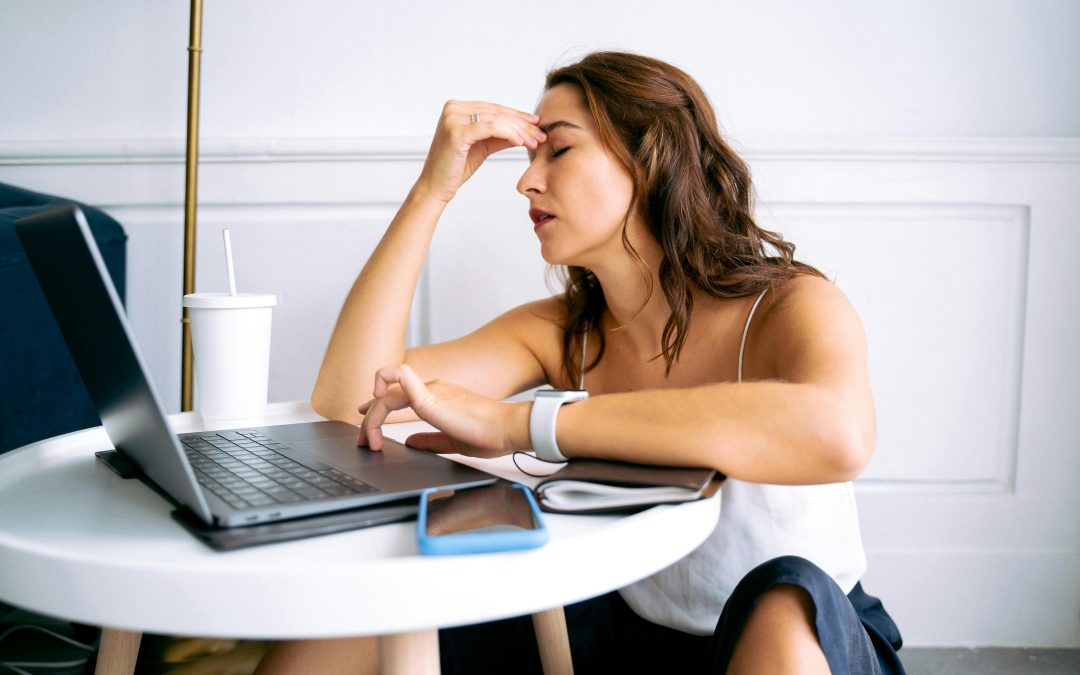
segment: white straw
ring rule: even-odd
[[[233,261],[232,250],[230,236],[230,232],[228,228],[223,228],[223,234],[229,290],[229,296],[236,296],[236,286]]]

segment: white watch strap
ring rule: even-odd
[[[556,420],[560,406],[566,403],[584,400],[589,396],[586,390],[541,390],[536,392],[530,414],[530,436],[532,448],[538,458],[546,461],[559,462],[568,461],[559,449],[556,438]]]

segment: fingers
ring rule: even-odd
[[[381,427],[391,412],[411,406],[418,417],[442,432],[438,434],[425,434],[413,437],[422,449],[440,453],[454,452],[479,457],[499,456],[517,445],[505,435],[507,415],[516,415],[516,409],[453,384],[435,380],[425,383],[411,367],[405,364],[381,368],[376,374],[372,399],[359,406],[358,410],[364,417],[358,436],[358,445],[367,444],[372,450],[380,450],[384,443]]]
[[[487,139],[497,139],[505,141],[507,145],[497,150],[518,146],[523,146],[535,150],[546,138],[544,132],[530,123],[497,115],[490,116],[481,114],[477,122],[472,122],[472,115],[465,115],[454,121],[462,125],[461,134],[462,140],[471,146]]]
[[[377,399],[373,399],[358,407],[358,411],[365,416],[361,424],[357,439],[357,446],[366,446],[374,450],[381,450],[384,440],[381,429],[383,422],[390,411],[389,406],[385,403],[377,405]]]
[[[492,103],[450,100],[445,104],[416,188],[420,194],[448,204],[453,199],[461,185],[471,177],[491,154],[513,147],[525,147],[530,150],[536,150],[540,144],[546,141],[546,135],[537,125],[539,116]]]
[[[499,104],[481,101],[464,101],[452,100],[447,102],[444,108],[447,112],[453,113],[466,112],[480,112],[482,120],[488,114],[498,114],[517,118],[530,123],[535,123],[539,120],[539,116],[533,113],[522,111]]]
[[[419,415],[429,404],[432,395],[424,382],[408,365],[402,365],[383,367],[376,372],[373,393],[374,398],[359,406],[357,410],[364,415],[357,441],[357,445],[366,445],[373,450],[381,450],[384,440],[381,427],[391,412],[411,406]]]
[[[444,109],[444,119],[458,130],[463,140],[470,145],[488,138],[502,139],[513,145],[535,148],[546,139],[546,134],[535,125],[540,121],[537,115],[490,103],[450,101]]]
[[[386,367],[378,371],[375,377],[374,398],[361,405],[357,409],[364,417],[357,440],[357,446],[366,445],[373,450],[381,450],[384,439],[380,428],[390,412],[409,406],[409,395],[400,387],[391,388],[390,384],[396,383],[400,378],[399,367]]]
[[[399,385],[398,396],[391,396],[392,400],[397,401],[401,399],[400,394],[404,393],[404,402],[411,404],[416,409],[418,405],[422,406],[429,400],[431,395],[426,385],[410,366],[404,364],[381,368],[376,372],[373,393],[376,399],[382,398],[392,394],[391,385]]]

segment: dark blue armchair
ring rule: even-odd
[[[0,183],[0,453],[49,437],[101,424],[14,231],[13,220],[60,204],[76,202]],[[125,258],[126,236],[120,224],[100,210],[80,204],[121,298],[125,297]]]

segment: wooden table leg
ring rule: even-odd
[[[379,652],[382,675],[439,675],[441,669],[439,651],[438,630],[430,630],[379,637]]]
[[[96,664],[95,675],[132,675],[135,669],[142,633],[117,629],[103,628]]]
[[[536,613],[532,615],[544,675],[573,675],[573,667],[564,612],[562,606],[542,612]]]

